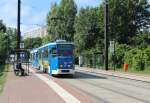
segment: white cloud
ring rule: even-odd
[[[22,33],[26,33],[25,32],[30,30],[38,26],[39,25],[40,26],[41,24],[41,26],[45,24],[47,11],[42,11],[33,15],[32,14],[32,13],[27,16],[25,17],[27,18],[23,17],[23,18],[27,20],[23,20],[23,22],[21,26]],[[28,18],[30,19],[27,19]]]
[[[46,18],[47,11],[40,11],[36,13],[34,12],[33,8],[28,5],[26,5],[22,4],[21,15],[21,31],[24,32],[27,30],[28,30],[35,27],[36,26],[32,24],[40,24],[44,22],[45,20],[45,16]],[[10,27],[16,27],[17,25],[17,0],[1,0],[0,5],[1,9],[0,7],[0,19],[2,19],[5,24]]]
[[[49,9],[46,8],[41,10],[41,9],[38,11],[29,4],[28,5],[24,4],[23,0],[22,2],[21,17],[21,29],[22,33],[23,33],[35,27],[36,26],[32,24],[41,24],[41,25],[45,24],[46,20],[46,16],[47,14]],[[16,27],[17,21],[17,0],[1,0],[0,3],[0,12],[1,16],[0,14],[0,19],[2,19],[7,26],[14,27]],[[77,2],[78,7],[84,7],[89,5],[94,6],[99,5],[100,1],[101,0],[75,0],[76,4]],[[44,8],[44,5],[42,5],[41,8]],[[57,0],[57,3],[59,1],[61,0]],[[56,1],[56,0],[53,0],[53,2]],[[40,6],[39,4],[38,6]]]
[[[17,24],[15,23],[16,19],[16,6],[17,8],[16,1],[14,0],[9,1],[7,0],[2,0],[0,3],[1,8],[0,9],[0,15],[1,13],[0,18],[1,19],[4,21],[5,24],[6,22],[7,26],[13,26],[13,27]]]

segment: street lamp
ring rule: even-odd
[[[20,32],[21,34],[20,29],[20,23],[21,19],[20,21],[21,13],[21,0],[18,0],[17,13],[17,62],[20,58],[20,52],[19,54],[20,45],[20,39],[21,37]]]
[[[105,40],[104,38],[105,48],[105,69],[108,70],[108,4],[107,0],[105,2],[105,9],[104,13],[105,11],[104,15],[105,13],[104,26],[105,24],[104,29],[104,34]]]

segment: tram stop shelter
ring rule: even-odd
[[[29,75],[29,69],[30,61],[29,57],[30,59],[30,54],[29,49],[16,49],[14,52],[14,56],[15,54],[14,60],[15,60],[13,64],[13,68],[15,69],[17,64],[20,63],[22,64],[23,69],[24,69],[26,74]]]

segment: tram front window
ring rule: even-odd
[[[58,56],[72,56],[73,55],[72,50],[58,50]]]

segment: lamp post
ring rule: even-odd
[[[17,13],[17,62],[20,58],[20,53],[18,51],[20,48],[20,39],[21,37],[20,32],[21,34],[20,29],[20,22],[21,8],[21,0],[18,0]]]
[[[104,38],[105,48],[105,62],[104,60],[105,65],[105,69],[108,70],[108,4],[107,0],[105,2],[105,9],[104,13],[105,11],[104,15],[105,13],[104,26],[105,24],[104,29],[104,34],[105,40]]]

